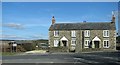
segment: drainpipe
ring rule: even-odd
[[[84,47],[84,31],[82,31],[82,50]]]

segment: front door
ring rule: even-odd
[[[99,48],[99,41],[94,41],[95,48]]]
[[[67,41],[62,41],[64,47],[68,46],[67,45]]]

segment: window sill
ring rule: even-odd
[[[77,37],[75,36],[70,36],[73,37]]]
[[[89,36],[83,36],[86,37],[91,37]]]
[[[102,36],[105,37],[110,37],[108,36]]]
[[[76,46],[76,44],[71,44],[72,46]]]
[[[109,49],[109,47],[102,47],[105,49]]]
[[[58,36],[53,36],[56,37],[60,37]]]
[[[84,47],[86,49],[90,47]]]

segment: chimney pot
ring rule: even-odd
[[[112,13],[112,23],[115,23],[115,16],[113,10]]]
[[[55,24],[55,19],[53,15],[52,20],[52,25]]]

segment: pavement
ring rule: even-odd
[[[62,65],[60,64],[65,65],[63,64],[67,65],[65,64],[76,65],[81,65],[79,64],[84,65],[102,65],[100,64],[105,65],[120,65],[120,52],[93,52],[91,53],[51,53],[39,54],[41,53],[33,54],[18,55],[12,56],[3,56],[2,58],[2,62],[3,64],[1,65],[11,65],[9,64],[13,65],[17,65],[15,64],[20,65],[18,64],[23,65],[28,65],[26,64],[31,65],[51,65],[49,64],[53,65],[57,64],[58,65]]]

